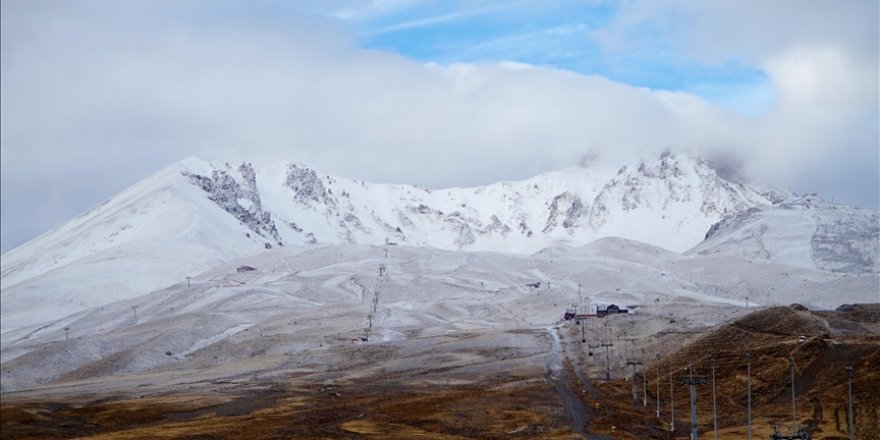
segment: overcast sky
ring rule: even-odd
[[[2,0],[2,40],[0,50],[0,161],[2,168],[0,235],[4,252],[97,204],[162,167],[194,154],[212,160],[247,160],[262,165],[281,160],[299,161],[345,177],[437,187],[474,185],[521,178],[574,164],[587,153],[620,160],[669,147],[736,158],[750,178],[862,207],[877,208],[880,164],[878,96],[878,1],[731,0],[523,1],[336,0],[324,1],[86,1]]]

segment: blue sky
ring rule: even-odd
[[[683,58],[666,36],[664,30],[651,24],[642,25],[631,31],[630,36],[638,42],[624,49],[604,48],[594,33],[609,27],[623,5],[613,2],[582,2],[574,1],[473,3],[448,1],[444,2],[413,2],[363,16],[341,17],[355,27],[359,44],[366,48],[394,52],[419,61],[445,64],[502,61],[512,61],[567,70],[587,75],[600,75],[616,81],[639,87],[692,93],[746,115],[758,116],[766,112],[776,96],[769,78],[761,69],[732,59],[709,63]]]

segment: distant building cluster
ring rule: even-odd
[[[592,317],[596,317],[600,318],[615,314],[624,314],[628,313],[628,309],[622,309],[618,306],[614,304],[604,306],[600,305],[596,307],[596,312],[592,313],[583,306],[579,307],[577,305],[573,305],[567,308],[563,318],[566,320],[574,319],[578,320]]]

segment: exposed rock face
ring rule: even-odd
[[[562,219],[561,224],[563,228],[568,229],[575,227],[578,221],[586,211],[580,197],[569,191],[567,191],[554,197],[550,206],[550,211],[545,226],[541,231],[548,232],[556,228]]]
[[[322,179],[318,177],[317,172],[314,170],[293,164],[290,164],[286,182],[286,186],[290,188],[294,191],[294,201],[305,204],[313,202],[331,207],[336,207],[335,201],[330,197]]]
[[[227,165],[226,169],[218,169],[213,171],[210,177],[186,172],[181,173],[195,185],[199,187],[207,193],[209,198],[257,234],[263,236],[279,246],[283,243],[270,213],[262,209],[259,193],[256,182],[256,173],[251,163],[243,163],[238,168],[239,180],[234,177],[234,171]],[[267,241],[267,247],[271,247],[271,243]]]

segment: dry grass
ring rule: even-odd
[[[566,439],[582,438],[569,431],[571,422],[552,383],[544,379],[542,370],[529,367],[507,373],[453,380],[443,371],[432,371],[432,365],[423,365],[423,376],[410,372],[409,379],[377,374],[329,385],[293,378],[265,383],[252,383],[236,388],[205,384],[195,389],[139,398],[85,395],[44,400],[25,394],[3,397],[0,419],[3,439],[83,438],[88,439],[331,439],[487,439],[513,438]],[[874,319],[873,309],[840,315],[816,314],[784,308],[771,308],[710,331],[662,361],[661,396],[664,404],[661,419],[655,418],[653,365],[649,365],[649,406],[633,408],[628,381],[570,383],[593,414],[586,431],[610,439],[688,439],[689,417],[687,388],[676,384],[676,433],[669,433],[668,380],[666,364],[672,362],[679,376],[682,367],[690,360],[701,374],[709,374],[709,358],[717,358],[719,440],[745,439],[746,376],[744,351],[752,352],[754,439],[768,438],[774,423],[787,428],[791,416],[788,357],[793,357],[797,363],[798,422],[812,429],[814,439],[846,438],[846,365],[855,365],[856,424],[860,439],[880,439],[880,338],[859,320]],[[711,386],[699,387],[699,425],[704,439],[711,435]],[[796,336],[807,332],[808,340],[798,344]],[[576,377],[568,361],[569,378]]]

